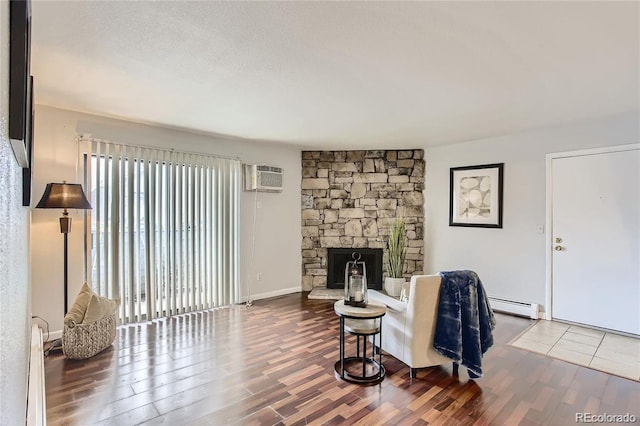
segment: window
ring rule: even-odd
[[[92,204],[91,221],[91,254],[88,264],[92,285],[99,294],[121,299],[120,323],[135,322],[220,306],[239,302],[239,217],[240,161],[200,155],[121,145],[99,141],[91,141],[91,154],[86,163]]]

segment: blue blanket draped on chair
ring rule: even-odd
[[[440,273],[442,279],[439,300],[434,341],[435,350],[445,356],[466,367],[471,378],[482,377],[481,363],[483,354],[493,345],[492,331],[495,325],[495,319],[485,291],[479,278],[474,271],[448,271]]]

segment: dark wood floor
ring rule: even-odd
[[[60,354],[52,354],[46,360],[47,420],[50,425],[71,424],[108,424],[121,425],[146,424],[240,425],[365,424],[408,425],[419,424],[484,424],[563,425],[575,423],[575,413],[635,414],[640,420],[640,383],[603,373],[509,346],[508,342],[531,324],[529,320],[498,314],[494,346],[483,359],[484,378],[470,380],[464,367],[460,368],[459,377],[453,376],[451,366],[422,369],[412,381],[406,366],[390,356],[383,359],[388,375],[379,386],[367,387],[348,384],[334,377],[333,365],[338,356],[338,319],[332,310],[332,301],[309,301],[304,293],[257,301],[250,307],[239,306],[176,317],[145,324],[121,327],[115,345],[90,360],[78,361],[67,360]]]

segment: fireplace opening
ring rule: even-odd
[[[383,249],[375,248],[376,249],[356,248],[329,248],[327,253],[328,257],[327,288],[340,289],[344,289],[344,279],[345,269],[347,262],[352,260],[353,253],[360,253],[360,260],[364,262],[366,267],[367,281],[367,287],[371,289],[382,290],[383,264]]]

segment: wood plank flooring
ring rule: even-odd
[[[438,424],[455,425],[519,424],[526,425],[554,425],[575,424],[576,413],[633,414],[640,420],[640,383],[575,365],[506,345],[532,322],[526,319],[497,314],[495,343],[483,360],[484,378],[470,380],[464,367],[459,368],[459,377],[452,376],[452,366],[423,369],[411,381],[408,367],[388,355],[383,358],[388,375],[379,386],[365,387],[346,383],[334,377],[333,366],[338,357],[338,318],[333,311],[333,301],[307,300],[305,292],[257,301],[251,307],[237,306],[175,317],[145,324],[120,327],[115,345],[89,360],[73,361],[54,353],[46,359],[47,422],[51,425],[83,425],[96,424],[123,425],[146,424],[197,425],[295,425],[313,424],[412,425]],[[347,350],[353,350],[355,340],[348,339]]]

